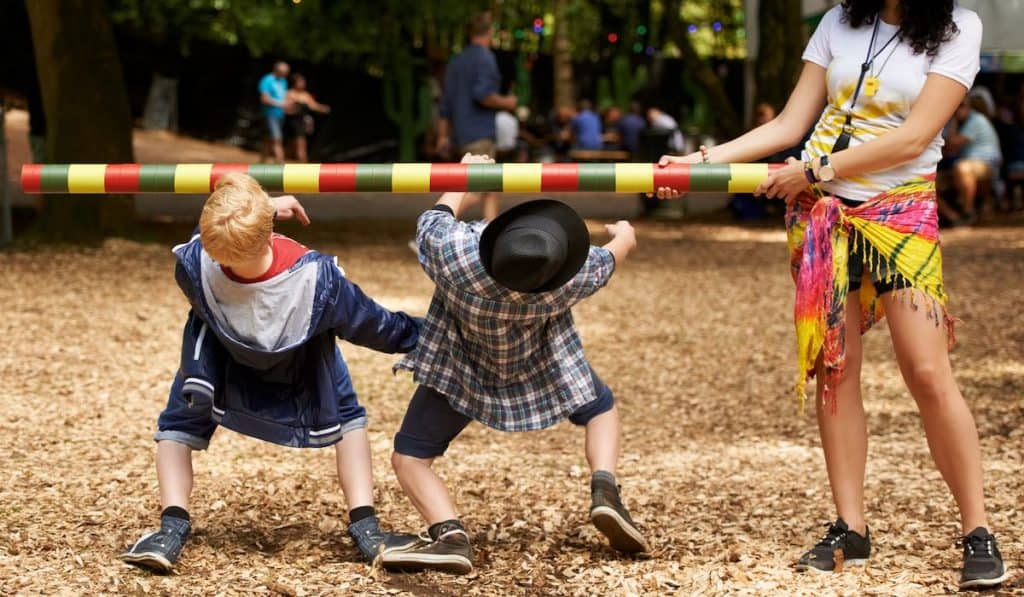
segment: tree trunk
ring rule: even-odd
[[[121,67],[105,0],[26,0],[35,52],[36,65],[47,123],[46,158],[48,162],[61,163],[78,162],[111,163],[132,161],[132,121]],[[47,237],[62,240],[78,240],[127,232],[133,220],[133,201],[128,196],[50,196],[45,199],[37,231]]]
[[[740,121],[737,111],[719,78],[709,63],[698,56],[689,39],[685,25],[679,17],[681,0],[666,0],[665,5],[665,37],[673,42],[680,50],[685,71],[705,92],[710,105],[714,106],[717,111],[717,122],[720,130],[728,139],[736,136],[741,130]]]
[[[759,28],[758,51],[755,72],[757,101],[769,103],[778,111],[783,106],[795,84],[801,68],[801,55],[804,44],[804,37],[802,33],[801,8],[801,0],[761,0],[759,8],[758,23]]]
[[[572,50],[567,21],[567,0],[555,0],[554,7],[554,14],[555,24],[553,54],[554,90],[554,107],[569,107],[574,105],[574,98],[572,64]]]

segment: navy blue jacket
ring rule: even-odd
[[[276,349],[260,348],[236,337],[209,302],[211,294],[204,290],[203,267],[212,264],[196,234],[191,241],[173,248],[177,259],[175,278],[193,308],[184,335],[180,373],[185,380],[183,391],[189,401],[211,402],[211,416],[227,429],[264,440],[291,447],[323,447],[341,439],[337,397],[352,392],[348,371],[334,340],[338,338],[385,353],[407,353],[415,347],[419,337],[419,322],[405,313],[386,310],[362,292],[358,286],[346,279],[333,257],[309,250],[287,272],[295,272],[300,268],[316,268],[315,286],[309,294],[308,327],[298,340]]]

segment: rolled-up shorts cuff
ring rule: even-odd
[[[163,441],[171,441],[188,446],[194,450],[206,450],[209,445],[209,439],[200,437],[189,433],[177,430],[158,430],[154,435],[154,441],[158,442]]]
[[[360,429],[366,429],[368,426],[368,418],[365,416],[361,416],[345,422],[341,426],[341,432],[342,436],[352,431]]]
[[[595,390],[596,398],[580,407],[569,416],[570,422],[577,426],[585,426],[594,418],[611,410],[615,406],[614,396],[610,389],[598,376],[592,367],[590,370]]]

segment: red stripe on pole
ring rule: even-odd
[[[431,164],[430,175],[430,190],[433,192],[448,191],[464,191],[468,189],[468,168],[463,164],[436,163],[438,164]]]
[[[135,193],[139,191],[141,166],[138,164],[112,164],[106,166],[104,173],[104,190],[108,193]]]
[[[573,163],[567,163],[559,164],[543,164],[541,170],[541,191],[546,192],[577,191],[579,187],[579,172],[577,164]]]
[[[209,184],[211,193],[219,177],[230,172],[235,172],[248,173],[249,164],[233,163],[223,163],[219,164],[212,164]]]
[[[665,187],[682,192],[688,191],[690,187],[690,164],[671,164],[663,168],[655,165],[653,169],[653,185],[655,190],[661,187]]]
[[[354,192],[356,188],[356,164],[323,164],[320,169],[319,188],[320,192]]]
[[[41,192],[41,182],[42,164],[26,164],[22,166],[21,175],[21,183],[23,192],[31,194]]]

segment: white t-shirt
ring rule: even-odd
[[[502,151],[509,151],[515,148],[519,130],[519,123],[517,118],[513,114],[503,111],[497,111],[495,117],[496,132],[495,139],[495,145],[497,150]]]
[[[863,84],[853,113],[852,124],[855,129],[849,147],[862,144],[898,127],[906,120],[930,73],[942,75],[970,88],[979,69],[982,23],[975,12],[957,6],[952,15],[959,32],[940,46],[936,55],[930,58],[925,51],[917,55],[907,42],[897,38],[874,59],[873,71],[879,82],[875,96],[868,97]],[[807,45],[802,59],[827,69],[828,102],[805,148],[808,159],[831,153],[832,147],[840,134],[871,40],[873,24],[854,29],[842,21],[842,7],[837,5],[826,13]],[[940,132],[919,157],[909,162],[888,169],[835,180],[821,185],[828,193],[854,200],[863,201],[910,180],[934,173],[941,154],[943,140]],[[872,55],[900,29],[881,20]]]

